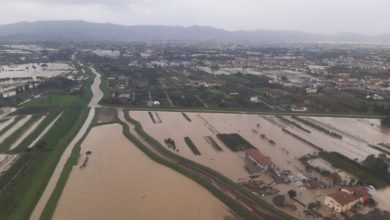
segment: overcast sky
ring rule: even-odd
[[[351,32],[374,34],[390,32],[390,0],[0,0],[1,9],[0,16],[0,24],[4,24],[22,21],[51,20],[83,20],[97,22],[107,22],[128,25],[142,24],[165,25],[179,25],[183,26],[198,25],[212,26],[232,30],[242,29],[246,30],[259,29],[282,30],[295,30],[318,33],[328,33]]]

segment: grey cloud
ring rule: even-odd
[[[49,20],[84,20],[98,22],[108,22],[128,25],[141,24],[181,25],[185,26],[196,25],[208,25],[232,30],[245,29],[297,30],[320,33],[353,32],[372,34],[390,32],[390,26],[388,22],[390,18],[388,11],[390,4],[390,0],[253,0],[11,0],[0,0],[2,7],[8,9],[0,12],[0,23],[10,23],[18,21]]]

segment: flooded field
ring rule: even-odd
[[[117,115],[117,110],[112,108],[99,108],[97,112],[97,123],[104,123],[111,122]]]
[[[379,154],[379,151],[369,146],[371,144],[386,143],[390,143],[390,131],[381,129],[379,119],[334,118],[324,117],[301,117],[314,123],[336,133],[340,134],[342,138],[335,138],[297,121],[287,115],[283,118],[296,122],[303,128],[310,132],[306,132],[292,125],[286,124],[275,116],[263,116],[257,115],[235,114],[197,113],[186,113],[193,121],[188,123],[180,113],[170,112],[157,112],[163,122],[159,124],[152,123],[146,112],[133,112],[132,110],[131,115],[142,123],[147,132],[151,134],[163,143],[164,139],[169,137],[178,142],[179,154],[214,167],[218,170],[217,160],[219,156],[227,152],[230,153],[227,149],[222,153],[217,153],[210,149],[209,144],[205,142],[203,136],[207,135],[214,136],[218,133],[238,133],[245,138],[262,152],[270,157],[280,168],[290,167],[290,163],[296,158],[309,153],[315,153],[316,149],[288,134],[282,131],[283,128],[316,145],[327,151],[335,151],[353,159],[364,160],[369,154]],[[199,146],[202,156],[198,157],[194,157],[190,151],[186,149],[182,139],[186,136],[190,136]],[[239,153],[234,153],[235,157],[242,157]],[[295,168],[301,168],[298,164],[294,164]],[[273,140],[276,144],[271,144],[269,140]],[[226,161],[225,154],[221,159]],[[232,178],[233,175],[226,174]]]
[[[18,78],[31,77],[35,79],[37,77],[52,77],[60,75],[66,73],[68,73],[74,69],[68,64],[64,63],[47,63],[46,66],[42,64],[30,63],[29,64],[11,65],[6,65],[0,66],[0,79],[11,78]]]
[[[57,206],[53,219],[222,219],[231,215],[228,209],[218,200],[203,188],[191,180],[168,168],[155,163],[145,155],[122,135],[122,128],[119,124],[94,127],[83,143],[78,166],[74,167]],[[91,153],[86,161],[86,151],[91,151]],[[80,169],[81,164],[86,165]]]
[[[354,137],[359,140],[372,143],[390,143],[390,130],[385,128],[381,127],[381,122],[377,119],[364,119],[342,118],[323,117],[314,119],[325,124],[336,128],[348,136]]]
[[[294,133],[315,144],[327,151],[333,151],[338,152],[354,160],[363,161],[369,154],[379,154],[379,151],[369,146],[370,144],[385,143],[390,143],[390,135],[384,130],[380,128],[380,119],[367,119],[345,118],[315,117],[302,117],[302,118],[326,129],[334,132],[342,136],[342,139],[334,138],[319,131],[303,124],[299,124],[303,127],[310,130],[310,134],[293,127]],[[285,117],[291,120],[294,120],[290,117]]]
[[[378,208],[385,210],[390,211],[390,187],[387,187],[387,188],[379,190],[376,190],[370,191],[370,193],[378,203]]]
[[[164,139],[169,138],[175,140],[178,151],[177,153],[187,158],[208,166],[220,172],[235,181],[241,178],[246,178],[250,174],[244,169],[245,161],[245,156],[243,152],[233,152],[217,139],[216,133],[238,133],[271,159],[276,165],[283,169],[289,169],[298,172],[304,169],[301,165],[295,158],[305,154],[315,152],[312,148],[302,143],[294,138],[283,133],[281,129],[264,118],[257,115],[235,114],[195,113],[185,113],[191,118],[191,122],[187,121],[180,113],[174,112],[157,112],[163,122],[160,124],[154,124],[150,119],[147,112],[135,111],[131,111],[130,115],[141,122],[146,132],[150,134],[158,140],[165,146]],[[202,154],[196,157],[185,144],[184,137],[189,136]],[[222,148],[221,152],[217,151],[206,141],[205,136],[211,136],[218,144]],[[272,139],[276,144],[269,143]],[[263,139],[260,135],[264,135]]]
[[[290,170],[295,175],[302,175],[308,177],[315,177],[327,184],[331,184],[331,180],[320,176],[317,172],[307,172],[298,158],[304,155],[319,152],[316,148],[283,131],[285,129],[305,140],[328,151],[335,151],[353,159],[364,160],[369,154],[376,154],[380,152],[367,145],[390,142],[389,133],[381,128],[379,119],[336,118],[318,117],[301,117],[342,136],[342,138],[337,138],[306,125],[289,116],[282,116],[296,124],[287,123],[276,116],[262,115],[207,113],[184,113],[190,120],[186,119],[180,112],[155,112],[163,123],[153,123],[147,112],[139,111],[130,111],[130,116],[139,121],[147,132],[169,149],[173,151],[172,147],[169,147],[165,140],[170,137],[176,144],[175,153],[210,167],[220,172],[234,181],[238,181],[249,177],[249,173],[244,168],[245,159],[243,152],[233,152],[215,136],[219,133],[238,133],[252,144],[262,153],[270,158],[274,164],[282,170]],[[289,184],[276,184],[275,187],[284,195],[290,188],[298,191],[298,198],[305,203],[312,201],[323,201],[325,195],[338,189],[333,188],[310,190],[302,186],[301,182],[293,182]],[[338,172],[342,179],[349,180],[353,178],[350,174],[334,168],[328,163],[320,159],[309,161],[312,165],[333,172]],[[381,193],[373,193],[373,198],[380,203],[379,207],[390,207],[386,199],[390,190],[386,190]],[[196,156],[183,140],[188,135],[201,154]],[[218,152],[206,141],[205,136],[212,136],[223,150]],[[300,207],[294,213],[289,210],[284,210],[301,218],[305,215],[299,204],[294,204]],[[261,172],[260,179],[267,183],[271,183],[273,179]],[[333,213],[324,206],[320,211],[324,216]],[[265,196],[266,200],[272,203],[272,197]]]

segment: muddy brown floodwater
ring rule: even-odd
[[[117,124],[94,127],[81,146],[81,154],[78,166],[74,166],[55,211],[53,219],[92,219],[96,220],[103,219],[211,219],[223,219],[231,214],[226,206],[195,182],[168,168],[156,163],[150,159],[132,143],[123,136],[121,126]],[[87,150],[92,152],[85,167],[80,168],[80,164],[84,164]]]
[[[131,111],[130,115],[141,122],[146,132],[153,136],[165,146],[164,139],[171,138],[176,142],[177,149],[179,150],[178,154],[214,169],[220,172],[234,181],[244,178],[248,178],[249,174],[244,168],[245,162],[245,156],[243,152],[233,152],[217,139],[216,133],[238,133],[250,142],[264,154],[270,157],[273,162],[283,169],[289,169],[296,172],[299,172],[304,169],[296,158],[305,154],[315,152],[312,148],[306,145],[292,137],[283,133],[281,129],[258,115],[236,114],[204,113],[186,113],[191,119],[190,123],[182,116],[180,112],[157,112],[163,122],[160,124],[155,124],[151,121],[147,112],[137,111]],[[202,154],[196,157],[187,146],[184,141],[184,136],[189,136]],[[205,141],[204,136],[212,136],[223,150],[222,152],[218,152],[213,149],[210,144]],[[275,141],[275,145],[269,143],[270,138]],[[260,134],[264,134],[266,138],[261,138]]]

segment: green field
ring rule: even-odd
[[[33,99],[28,102],[25,103],[21,106],[26,107],[68,107],[75,103],[75,102],[79,97],[80,96],[72,95],[50,95],[48,96],[44,96]]]
[[[32,107],[36,109],[40,108],[46,110],[50,107],[60,107],[63,113],[52,127],[32,149],[27,148],[60,112],[58,111],[51,111],[48,115],[28,137],[14,150],[23,157],[23,163],[17,163],[17,166],[13,166],[12,173],[8,173],[5,186],[0,189],[0,220],[28,219],[47,184],[62,154],[68,145],[80,129],[88,115],[89,109],[87,105],[92,96],[92,92],[90,88],[94,78],[88,68],[87,72],[90,76],[81,91],[79,95],[57,95],[40,97],[24,104],[23,107],[27,108]],[[39,116],[37,114],[34,118]]]

